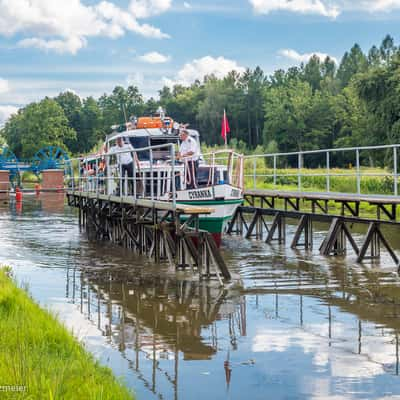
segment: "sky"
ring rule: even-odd
[[[137,85],[145,98],[155,97],[162,86],[177,83],[188,84],[210,73],[222,77],[234,68],[239,71],[260,66],[269,75],[277,69],[299,64],[315,53],[323,58],[328,55],[339,62],[344,52],[358,42],[366,53],[373,44],[379,45],[385,35],[390,34],[399,42],[400,0],[161,0],[0,0],[0,125],[21,106],[48,96],[55,96],[62,91],[70,90],[82,97],[92,96],[97,97],[110,92],[117,85]]]

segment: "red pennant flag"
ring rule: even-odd
[[[230,129],[228,121],[225,110],[224,111],[221,127],[221,136],[224,140],[225,144],[227,143],[227,133],[231,132],[230,131]]]

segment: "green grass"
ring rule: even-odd
[[[26,391],[20,392],[0,391],[0,398],[4,399],[61,400],[74,400],[78,399],[93,400],[133,399],[133,395],[114,377],[110,369],[100,365],[50,312],[42,309],[29,297],[25,291],[17,287],[10,276],[10,270],[6,268],[0,268],[0,387],[17,385],[26,387]]]

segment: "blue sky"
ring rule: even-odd
[[[400,0],[211,0],[24,0],[0,0],[0,125],[10,113],[27,103],[69,89],[84,97],[91,95],[97,97],[118,85],[137,84],[146,98],[157,95],[157,90],[165,84],[188,83],[210,71],[222,77],[233,68],[240,70],[261,66],[268,74],[279,68],[286,68],[306,60],[313,53],[330,55],[338,60],[357,41],[366,52],[374,44],[378,44],[388,32],[398,41],[400,13]]]

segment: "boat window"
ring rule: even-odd
[[[129,140],[134,149],[144,148],[149,146],[149,137],[147,136],[133,136],[135,137],[130,137]],[[149,150],[145,150],[137,152],[137,155],[140,161],[148,161],[150,158],[150,154]]]
[[[171,155],[171,151],[170,147],[165,146],[160,148],[153,151],[153,160],[155,161],[162,160],[166,160],[170,159]],[[151,146],[153,146],[166,145],[170,143],[174,144],[178,143],[178,139],[175,137],[170,137],[154,138],[155,137],[151,138]]]

